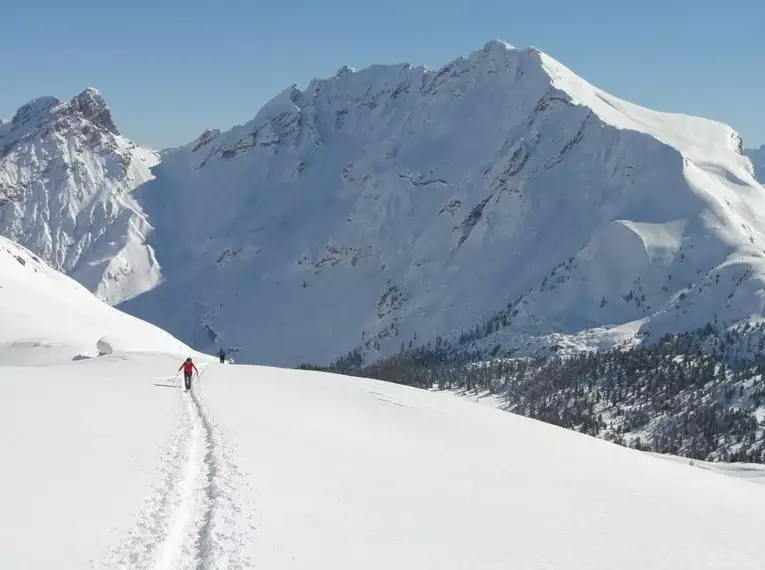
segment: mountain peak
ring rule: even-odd
[[[116,135],[120,134],[112,119],[110,111],[103,96],[99,90],[89,87],[69,101],[67,107],[79,113],[86,119],[102,127]]]
[[[348,73],[354,73],[356,69],[348,65],[342,65],[344,66],[340,67],[336,73],[336,76],[339,77]]]

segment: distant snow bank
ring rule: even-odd
[[[740,479],[761,485],[765,485],[765,465],[746,463],[732,463],[710,462],[669,455],[648,452],[649,455],[669,461]]]

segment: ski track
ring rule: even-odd
[[[160,465],[161,480],[144,504],[137,523],[124,540],[99,564],[92,564],[93,568],[115,568],[137,570],[238,570],[252,567],[242,552],[242,547],[249,542],[248,531],[255,528],[243,514],[251,511],[240,506],[248,486],[231,459],[231,454],[208,410],[199,392],[199,382],[195,382],[189,394],[179,389],[179,401],[182,408],[181,421],[171,437],[171,443]]]

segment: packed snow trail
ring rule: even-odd
[[[192,399],[184,398],[186,402],[186,418],[190,418],[191,428],[186,443],[186,452],[184,461],[181,468],[180,479],[177,483],[177,504],[174,515],[171,519],[169,531],[158,549],[157,561],[154,567],[158,570],[171,570],[179,565],[180,561],[189,556],[188,539],[196,502],[195,490],[202,481],[204,471],[202,457],[205,451],[206,432]]]
[[[188,393],[179,386],[179,401],[183,411],[180,423],[162,469],[164,476],[145,506],[139,522],[136,527],[102,567],[161,570],[197,569],[202,570],[247,568],[247,564],[240,554],[244,525],[236,519],[239,512],[235,498],[234,481],[238,476],[235,467],[226,454],[223,441],[199,394],[199,383],[197,379]],[[178,384],[178,377],[167,378],[168,385]]]
[[[248,519],[253,509],[249,502],[249,485],[246,478],[242,476],[232,458],[232,454],[200,394],[201,390],[200,383],[192,388],[191,394],[198,416],[206,433],[204,462],[207,476],[205,491],[205,497],[208,507],[198,532],[198,547],[199,569],[230,569],[235,570],[250,567],[249,560],[242,553],[242,547],[252,540],[247,531],[254,530]]]

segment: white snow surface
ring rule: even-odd
[[[220,346],[236,352],[236,361],[272,364],[325,363],[361,345],[368,360],[442,337],[452,340],[479,325],[481,347],[500,345],[526,355],[555,347],[564,352],[634,343],[645,336],[697,328],[713,322],[726,327],[765,312],[765,192],[755,179],[751,159],[743,155],[741,138],[729,127],[706,119],[647,110],[605,93],[536,48],[518,49],[493,40],[482,48],[435,71],[409,65],[377,65],[358,71],[344,65],[333,78],[312,80],[303,91],[292,85],[266,104],[250,122],[227,131],[207,130],[193,143],[155,155],[118,136],[101,95],[90,89],[64,105],[51,97],[34,100],[0,129],[0,147],[12,141],[0,163],[0,229],[82,283],[101,298],[159,326],[197,349],[214,353]],[[500,309],[507,313],[487,330],[483,323]]]
[[[437,393],[377,382],[315,373],[242,366],[208,365],[190,395],[172,385],[177,360],[157,355],[131,355],[123,359],[109,357],[44,367],[0,366],[4,428],[0,434],[0,450],[11,469],[3,470],[0,492],[6,523],[0,536],[0,566],[12,568],[206,568],[385,569],[389,568],[490,569],[495,568],[589,570],[761,569],[765,546],[759,536],[765,520],[765,487],[744,480],[667,461],[541,423]]]
[[[70,278],[50,268],[38,257],[19,245],[0,236],[0,353],[0,362],[17,364],[58,362],[98,355],[98,342],[104,340],[109,343],[112,353],[146,352],[182,355],[193,354],[191,349],[161,329],[119,311],[99,300],[81,285]]]
[[[765,311],[765,191],[754,179],[750,161],[742,155],[740,138],[730,127],[705,119],[644,109],[599,90],[536,48],[516,49],[497,41],[436,71],[407,65],[375,66],[356,72],[344,67],[334,78],[312,81],[306,89],[288,88],[262,108],[253,121],[226,132],[208,131],[192,144],[168,152],[136,195],[156,228],[149,239],[163,268],[163,283],[124,305],[124,310],[157,323],[201,350],[213,351],[219,346],[242,349],[237,361],[281,364],[324,363],[360,345],[371,359],[397,351],[402,343],[422,344],[439,336],[453,340],[503,308],[514,315],[480,343],[535,352],[551,345],[578,350],[632,342],[639,333],[657,334],[700,327],[710,322],[731,324]]]
[[[702,461],[679,456],[665,455],[654,453],[649,453],[649,455],[666,460],[690,466],[747,480],[756,484],[765,485],[765,465],[760,464],[740,463],[726,463]]]
[[[161,276],[154,255],[144,240],[150,225],[130,195],[130,191],[151,178],[149,169],[160,160],[157,154],[122,137],[113,122],[103,97],[97,90],[90,88],[65,103],[51,97],[37,98],[19,109],[12,121],[0,126],[0,234],[28,247],[54,268],[68,273],[104,300],[115,304],[153,287]]]
[[[117,312],[62,275],[50,270],[24,249],[2,239],[0,243],[0,395],[0,452],[4,467],[0,472],[0,567],[31,569],[187,569],[300,568],[319,570],[411,568],[472,569],[629,570],[761,568],[765,547],[760,537],[765,520],[765,487],[744,479],[668,461],[437,392],[336,375],[214,363],[204,355],[197,358],[201,373],[190,393],[180,389],[176,373],[184,347],[156,328]],[[131,350],[90,358],[70,354],[112,335],[121,335]]]

